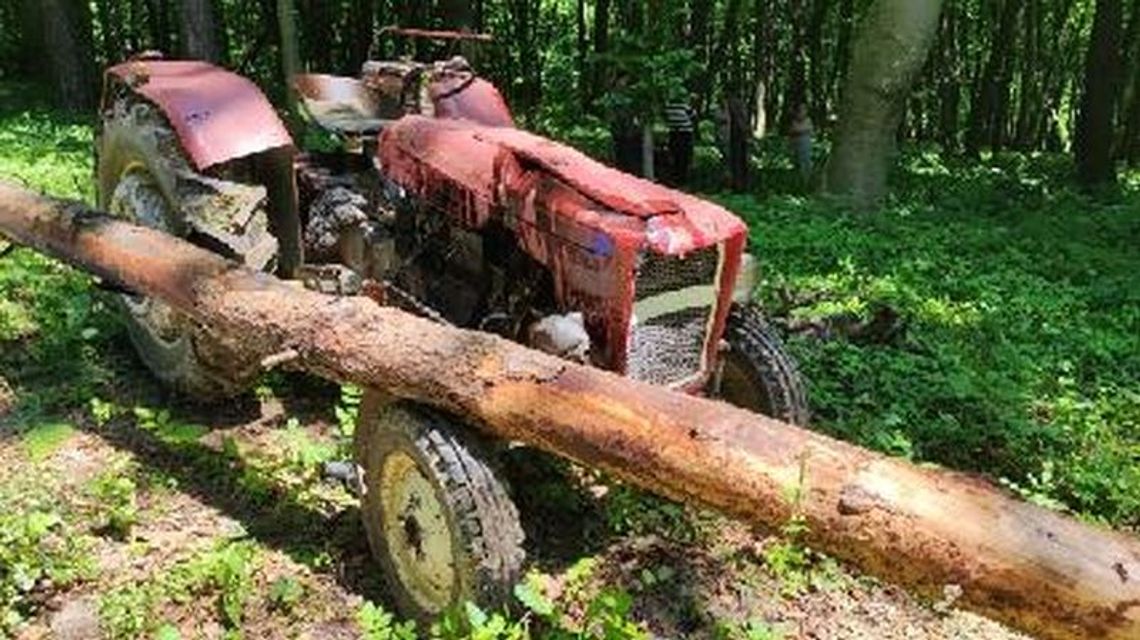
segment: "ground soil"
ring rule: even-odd
[[[365,598],[382,604],[387,600],[367,550],[354,499],[345,489],[289,463],[292,454],[281,443],[282,426],[292,418],[314,443],[334,443],[336,390],[319,381],[297,377],[277,386],[276,393],[223,406],[205,407],[182,403],[141,378],[120,389],[119,404],[156,404],[171,407],[171,421],[205,427],[190,445],[172,448],[127,413],[98,426],[83,410],[67,417],[78,429],[36,460],[10,423],[0,434],[0,483],[10,488],[28,477],[49,473],[41,489],[64,501],[76,501],[108,469],[132,469],[139,485],[139,516],[127,540],[100,531],[97,503],[81,510],[74,525],[94,542],[95,574],[71,588],[45,592],[39,610],[18,638],[102,638],[98,599],[114,588],[153,581],[191,557],[226,540],[249,540],[259,549],[253,595],[247,603],[241,630],[246,638],[359,638],[355,615]],[[950,638],[998,640],[1021,637],[990,621],[941,603],[920,602],[898,589],[854,574],[833,562],[814,556],[801,589],[788,588],[792,578],[768,567],[764,550],[780,539],[708,513],[653,502],[645,506],[635,498],[629,522],[614,522],[614,496],[629,493],[586,471],[527,450],[509,450],[503,460],[525,520],[530,558],[550,594],[557,596],[581,557],[595,557],[592,586],[619,586],[634,595],[633,617],[644,622],[655,637],[723,637],[725,627],[757,621],[789,638]],[[153,616],[177,628],[183,638],[220,638],[226,629],[213,600],[202,598],[161,603]],[[274,606],[266,594],[285,575],[302,586],[306,597],[286,613]]]

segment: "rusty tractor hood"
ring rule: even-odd
[[[159,107],[175,130],[190,159],[198,170],[271,149],[292,146],[292,139],[271,105],[255,84],[245,78],[206,62],[189,60],[138,60],[121,63],[106,70],[108,77],[117,79]]]
[[[573,216],[579,225],[626,236],[633,230],[643,235],[642,246],[662,254],[681,255],[746,233],[746,226],[737,216],[716,204],[611,168],[568,146],[516,128],[487,126],[464,120],[407,116],[385,128],[378,152],[383,169],[401,184],[422,182],[426,172],[443,177],[475,198],[476,208],[484,211],[505,200],[504,193],[509,193],[515,185],[553,178],[584,197],[583,206],[563,207],[541,202],[542,194],[551,192],[538,190],[539,205],[558,214]]]

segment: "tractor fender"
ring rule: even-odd
[[[292,139],[270,103],[254,83],[243,77],[203,61],[146,59],[125,62],[107,69],[108,79],[116,79],[157,106],[169,121],[195,168],[200,171],[234,159],[249,156],[273,149],[293,146]]]
[[[496,127],[514,127],[514,121],[510,111],[498,89],[491,83],[481,78],[474,77],[462,82],[457,82],[453,79],[433,82],[429,84],[429,91],[433,104],[436,117],[467,120],[487,126]]]

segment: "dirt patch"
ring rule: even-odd
[[[91,597],[77,597],[66,601],[59,610],[51,616],[50,627],[53,636],[59,640],[98,640],[101,636],[97,602]]]

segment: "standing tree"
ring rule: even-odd
[[[181,12],[181,38],[183,55],[193,58],[217,62],[222,60],[225,47],[222,42],[216,12],[212,0],[181,0],[180,6]]]
[[[1113,153],[1113,143],[1116,105],[1120,91],[1121,60],[1120,45],[1123,16],[1121,0],[1097,0],[1092,34],[1085,61],[1085,81],[1077,122],[1075,149],[1078,178],[1083,185],[1092,186],[1116,181]]]
[[[48,52],[48,58],[57,104],[66,109],[78,111],[87,111],[93,108],[96,102],[96,77],[94,72],[91,16],[89,3],[78,0],[25,0],[23,8],[32,22],[38,17],[34,28],[41,41],[39,50]]]
[[[895,148],[896,136],[913,82],[921,71],[937,31],[942,0],[875,0],[869,10],[854,46],[851,67],[845,80],[835,144],[827,171],[827,187],[830,192],[850,197],[859,204],[870,204],[885,195],[888,171]]]

